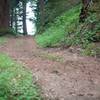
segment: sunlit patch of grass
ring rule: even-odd
[[[36,84],[31,72],[27,69],[22,66],[23,65],[18,64],[6,55],[4,54],[0,54],[0,100],[42,100],[42,99],[40,95],[40,91],[37,85]]]

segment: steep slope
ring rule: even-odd
[[[74,7],[72,7],[67,11],[60,16],[57,17],[54,22],[50,24],[49,28],[46,29],[45,32],[40,35],[38,35],[36,36],[36,40],[39,45],[43,47],[52,47],[59,46],[68,47],[74,45],[78,46],[84,49],[84,50],[80,51],[82,52],[82,54],[94,56],[95,55],[100,55],[100,47],[97,46],[95,42],[99,42],[100,40],[100,16],[99,11],[100,13],[100,6],[99,8],[100,1],[95,1],[89,8],[88,14],[88,18],[86,19],[84,23],[79,23],[79,17],[81,9],[81,5],[79,5],[79,4]]]
[[[37,43],[40,43],[38,44],[44,47],[49,47],[57,45],[61,43],[65,38],[66,35],[67,37],[67,35],[69,31],[69,30],[73,29],[73,28],[76,24],[78,22],[80,10],[80,6],[76,6],[76,7],[70,9],[64,13],[60,16],[55,19],[54,23],[51,24],[49,28],[47,28],[47,29],[43,34],[36,36]]]

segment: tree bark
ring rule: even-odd
[[[9,12],[10,8],[9,7],[9,2],[11,1],[7,0],[0,0],[0,29],[8,29],[10,25],[9,24],[10,16]]]
[[[23,35],[27,35],[27,30],[26,17],[26,4],[28,4],[24,1],[22,2],[23,8]],[[30,27],[30,26],[29,25],[29,27]]]
[[[41,26],[44,26],[45,22],[45,4],[44,0],[39,0],[39,4],[40,16],[40,20]]]
[[[15,7],[15,13],[14,11],[15,15],[14,17],[16,18],[14,18],[15,24],[15,30],[17,34],[18,30],[18,25],[17,20],[18,22],[17,13],[17,9]]]
[[[90,3],[92,0],[82,0],[82,6],[80,16],[80,20],[78,21],[83,22],[84,22],[88,15],[88,11]]]
[[[11,8],[11,12],[10,21],[10,27],[13,28],[14,18],[14,10],[15,9]]]

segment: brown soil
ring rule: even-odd
[[[12,37],[8,37],[6,44],[0,45],[0,52],[5,53],[9,55],[15,60],[18,62],[23,64],[32,70],[33,74],[36,78],[37,83],[39,84],[42,90],[42,95],[43,93],[44,100],[100,100],[100,59],[89,57],[85,57],[79,56],[75,51],[74,53],[68,52],[71,50],[65,49],[61,50],[60,48],[51,48],[45,49],[39,48],[32,36],[28,36],[24,37],[18,37],[16,38]]]

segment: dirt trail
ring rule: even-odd
[[[39,48],[33,38],[34,37],[28,36],[26,37],[20,37],[16,38],[12,37],[7,38],[7,42],[5,43],[6,44],[0,45],[0,52],[5,53],[9,55],[15,60],[23,64],[32,70],[33,74],[36,78],[37,83],[39,84],[42,90],[43,95],[45,98],[45,100],[100,100],[100,59],[96,59],[91,57],[82,57],[80,56],[76,53],[71,53],[67,50],[62,50],[58,48],[54,49],[55,48],[47,49],[43,49]]]

